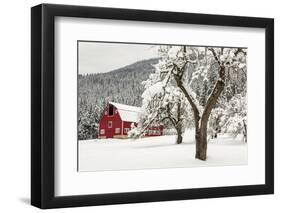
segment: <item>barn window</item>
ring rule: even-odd
[[[115,128],[115,133],[118,134],[120,133],[120,128]]]
[[[125,128],[124,131],[126,133],[128,133],[130,129],[129,128]]]
[[[109,113],[108,111],[109,116],[112,116],[113,114],[113,105],[111,103],[109,106]]]
[[[105,130],[103,129],[101,129],[100,132],[101,135],[105,134]]]
[[[108,121],[108,128],[112,128],[112,121]]]

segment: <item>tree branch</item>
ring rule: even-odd
[[[220,66],[221,64],[220,59],[219,59],[217,54],[214,49],[215,48],[208,48],[212,53],[215,59]]]
[[[234,54],[236,57],[240,52],[246,55],[246,51],[245,53],[242,48],[237,48],[237,49]]]
[[[183,85],[181,81],[178,77],[179,76],[174,75],[174,78],[177,84],[177,85],[181,90],[184,94],[191,106],[192,107],[195,121],[198,122],[200,119],[199,111],[196,105],[191,97],[191,96]]]
[[[216,83],[214,88],[206,103],[205,108],[202,115],[202,120],[203,118],[207,120],[218,99],[220,95],[224,88],[225,84],[225,66],[218,62],[220,64],[219,73],[219,78]],[[209,48],[210,52],[211,51],[214,56],[215,60],[219,60],[217,55],[213,48]],[[204,122],[203,120],[202,122]]]

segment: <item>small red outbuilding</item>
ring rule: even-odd
[[[109,102],[105,107],[99,123],[98,137],[101,138],[127,138],[127,133],[131,130],[132,126],[133,125],[137,125],[138,120],[140,113],[141,108],[139,107],[132,106],[111,102]],[[159,136],[163,134],[163,127],[161,126],[152,126],[154,127],[149,127],[146,131],[145,136]]]

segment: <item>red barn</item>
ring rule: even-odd
[[[99,123],[98,136],[100,138],[127,138],[127,133],[131,130],[132,126],[133,123],[133,125],[137,125],[137,123],[141,108],[122,104],[117,103],[109,102],[106,106],[104,110]],[[149,127],[146,131],[145,137],[146,136],[159,136],[163,134],[163,127],[161,126],[152,126],[154,127]]]

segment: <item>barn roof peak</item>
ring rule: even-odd
[[[119,113],[121,118],[123,121],[134,122],[138,122],[139,116],[140,116],[141,108],[139,107],[127,105],[113,102],[109,102],[109,104],[111,104],[116,107]]]
[[[121,110],[132,111],[139,112],[141,111],[141,107],[139,107],[128,105],[118,103],[112,102],[110,102],[108,103],[114,105],[117,109]]]

